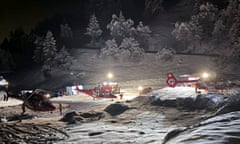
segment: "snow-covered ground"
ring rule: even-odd
[[[136,109],[131,109],[117,116],[111,117],[94,122],[90,123],[85,123],[70,125],[65,128],[65,129],[70,136],[71,137],[63,141],[59,142],[60,144],[91,143],[97,144],[104,143],[108,144],[117,143],[142,144],[148,143],[155,144],[163,143],[165,136],[170,132],[175,129],[179,128],[179,126],[170,123],[166,117],[166,116],[161,113],[156,112],[152,111],[143,111]],[[187,130],[181,134],[176,138],[170,140],[166,143],[172,144],[179,143],[213,143],[223,143],[230,139],[240,139],[235,135],[240,132],[237,126],[240,124],[239,117],[240,119],[238,111],[237,113],[232,113],[212,118],[201,123],[203,126],[193,126],[194,128]],[[174,99],[181,98],[196,97],[196,95],[193,88],[184,87],[170,88],[166,87],[145,95],[150,97],[154,95],[157,97],[164,99]],[[224,100],[217,94],[207,94],[203,96],[206,96],[210,98],[218,104],[218,100]],[[225,120],[223,122],[220,120]]]
[[[19,100],[13,98],[9,98],[8,101],[0,101],[0,107],[13,106],[22,104],[23,102]]]
[[[80,124],[68,126],[66,129],[71,136],[70,138],[66,140],[58,143],[64,144],[63,143],[75,144],[80,143],[86,144],[89,143],[99,144],[104,143],[106,144],[121,143],[135,144],[154,143],[156,144],[161,143],[166,133],[170,130],[174,128],[174,126],[169,126],[164,121],[164,116],[158,113],[142,112],[144,113],[136,114],[139,113],[135,110],[131,110],[119,116],[120,119],[125,119],[125,122],[121,123],[111,123],[109,119],[109,121],[104,120],[92,123]],[[134,118],[129,118],[129,116],[134,116]]]
[[[202,122],[203,126],[193,128],[185,131],[177,136],[171,140],[166,143],[168,144],[201,144],[238,144],[240,141],[240,136],[239,138],[240,131],[239,127],[240,123],[240,112],[239,111],[235,112],[229,113],[212,118]]]
[[[185,98],[190,97],[195,97],[198,95],[195,92],[195,88],[191,87],[177,87],[173,88],[169,87],[165,87],[165,88],[154,91],[147,95],[151,95],[161,98],[162,100],[169,99]]]

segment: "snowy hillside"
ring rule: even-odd
[[[40,70],[36,69],[28,71],[22,74],[18,79],[14,79],[14,81],[10,81],[11,84],[17,86],[22,85],[21,89],[26,89],[43,88],[52,90],[56,90],[65,88],[65,86],[70,85],[74,83],[84,84],[88,88],[92,88],[98,84],[108,80],[106,76],[107,72],[112,72],[114,74],[114,78],[111,80],[118,82],[121,87],[127,91],[131,93],[138,93],[136,88],[140,85],[144,87],[160,88],[165,86],[166,72],[172,71],[177,76],[181,74],[188,74],[200,72],[207,70],[212,68],[210,58],[204,56],[176,55],[172,61],[168,61],[160,60],[156,59],[156,55],[149,53],[145,55],[141,63],[118,62],[113,59],[105,59],[105,60],[97,58],[98,50],[80,49],[74,49],[72,52],[74,60],[73,64],[70,71],[53,71],[53,76],[45,80]]]

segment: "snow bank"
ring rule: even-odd
[[[239,127],[240,121],[240,112],[238,111],[239,112],[234,112],[214,117],[203,122],[199,125],[199,126],[188,129],[169,141],[166,142],[166,144],[170,144],[174,143],[181,144],[200,144],[198,143],[205,144],[214,144],[219,143],[217,144],[232,143],[240,143],[240,139],[239,135],[240,131]]]
[[[154,91],[153,92],[148,94],[150,96],[155,96],[156,98],[160,98],[161,100],[172,99],[182,98],[193,97],[193,98],[196,97],[195,88],[189,87],[176,87],[174,88],[167,87]]]
[[[218,93],[202,94],[203,95],[197,94],[195,92],[195,88],[189,87],[179,87],[171,88],[168,87],[161,89],[148,94],[146,95],[149,96],[153,96],[151,104],[158,106],[175,107],[179,107],[184,108],[190,110],[200,109],[215,110],[225,104],[229,96]]]
[[[19,100],[11,98],[9,98],[8,101],[0,101],[0,107],[12,106],[21,105],[23,102]]]

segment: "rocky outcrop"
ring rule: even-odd
[[[172,99],[164,99],[162,100],[161,98],[157,97],[156,98],[152,100],[151,104],[157,106],[171,107],[187,109],[188,110],[194,110],[198,109],[198,110],[202,109],[211,110],[215,110],[223,105],[225,101],[224,100],[224,96],[222,95],[215,96],[207,95],[199,95],[195,97],[178,98]]]
[[[73,124],[79,122],[87,122],[99,120],[104,117],[104,114],[101,112],[95,112],[93,111],[84,113],[73,111],[74,112],[67,113],[61,120],[61,121],[66,122],[69,124]]]
[[[170,144],[174,143],[181,144],[190,144],[209,143],[213,144],[218,143],[237,143],[235,144],[240,143],[239,132],[240,132],[238,127],[240,122],[240,113],[239,111],[237,112],[233,112],[217,116],[212,117],[204,121],[188,127],[175,129],[171,131],[166,135],[162,144]]]
[[[116,104],[112,104],[105,108],[104,111],[108,113],[112,116],[115,116],[120,114],[124,112],[130,108],[127,106],[127,105],[119,103],[114,103]]]
[[[216,115],[224,114],[227,113],[236,111],[240,111],[240,93],[237,94],[233,96],[229,97],[225,105],[220,108],[216,113]]]

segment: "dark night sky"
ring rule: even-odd
[[[53,16],[60,11],[65,7],[70,4],[67,0],[61,0],[63,1],[57,0],[7,0],[3,0],[5,1],[1,1],[0,8],[0,19],[1,17],[0,24],[0,42],[2,41],[4,37],[8,36],[10,31],[12,31],[17,28],[20,27],[24,28],[25,31],[28,32],[39,22],[47,18],[49,18]]]
[[[107,10],[103,12],[101,5],[93,5],[94,1],[90,0],[32,0],[5,0],[0,2],[0,44],[4,38],[8,36],[10,32],[20,27],[22,27],[26,32],[30,32],[39,22],[42,22],[47,19],[50,19],[55,16],[62,16],[71,19],[74,23],[78,24],[83,22],[88,16],[88,15],[92,14],[92,10],[98,7],[98,12],[99,18],[107,18],[101,21],[106,21],[108,17],[111,18],[108,14],[114,11],[118,11],[117,9],[121,7],[124,12],[129,14],[124,16],[139,17],[143,14],[139,14],[139,12],[142,12],[143,7],[142,7],[144,0],[132,0],[131,2],[128,0],[123,0],[124,2],[120,0],[112,0],[116,5],[112,6],[111,9]],[[112,5],[106,5],[107,8]],[[90,3],[84,3],[88,1]],[[72,13],[75,16],[71,16]],[[73,13],[76,12],[76,15]],[[103,3],[104,5],[107,3]],[[74,27],[74,25],[71,26]]]

